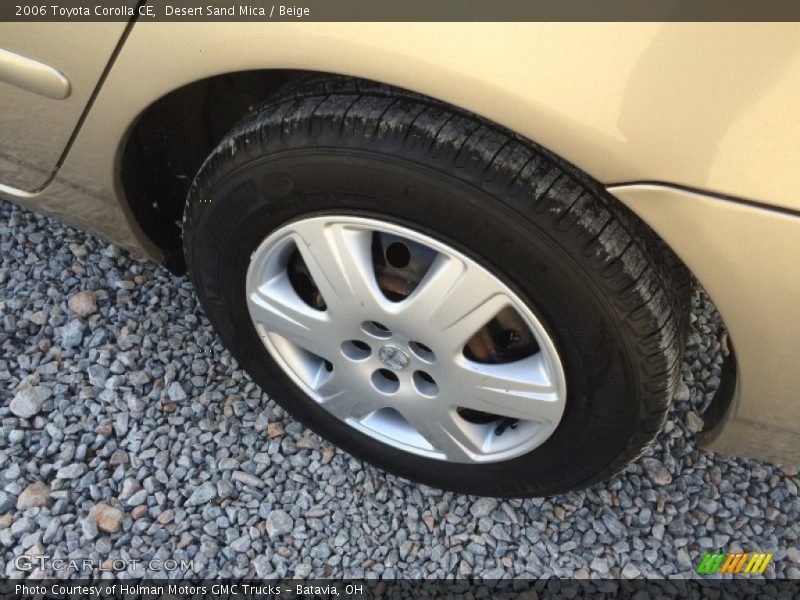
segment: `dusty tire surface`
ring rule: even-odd
[[[550,495],[604,481],[638,456],[656,435],[664,419],[678,379],[686,315],[681,282],[653,233],[588,176],[544,149],[478,117],[401,90],[359,80],[322,77],[300,81],[252,112],[222,141],[203,166],[191,187],[184,218],[184,246],[190,273],[206,315],[239,363],[267,393],[305,424],[350,453],[397,474],[441,488],[493,496]],[[288,222],[314,214],[344,214],[377,218],[410,227],[450,244],[494,272],[536,311],[556,341],[567,375],[568,405],[558,429],[544,444],[523,457],[482,465],[459,465],[408,455],[352,430],[315,404],[279,369],[260,340],[248,316],[243,284],[249,256],[268,234]]]

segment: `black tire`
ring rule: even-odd
[[[300,82],[247,116],[219,145],[196,176],[187,201],[184,226],[186,260],[201,303],[217,332],[242,366],[265,391],[306,425],[348,452],[404,477],[444,489],[493,496],[549,495],[587,486],[610,477],[639,455],[658,432],[669,405],[680,368],[683,310],[673,271],[653,233],[588,176],[542,148],[476,116],[405,91],[354,79],[321,77]],[[554,338],[566,368],[568,403],[559,427],[544,444],[520,458],[480,465],[444,463],[399,451],[360,433],[330,415],[293,384],[271,358],[252,326],[245,301],[244,280],[250,254],[269,233],[291,220],[313,214],[342,213],[375,217],[409,226],[444,241],[494,271],[534,309]]]

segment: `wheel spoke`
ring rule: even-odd
[[[485,271],[466,264],[458,259],[440,254],[434,261],[423,279],[408,299],[404,301],[403,311],[410,319],[427,324],[438,333],[439,341],[455,351],[459,351],[475,332],[488,323],[502,309],[511,302],[496,280]]]
[[[383,297],[376,281],[372,259],[372,232],[365,229],[310,220],[296,224],[294,237],[297,247],[307,266],[311,276],[329,307],[335,312],[337,308],[343,305],[356,305],[371,309],[383,304]]]
[[[555,424],[559,423],[563,410],[556,388],[550,380],[540,353],[511,363],[499,364],[482,364],[463,360],[456,375],[463,384],[463,395],[459,402],[462,407],[512,418]]]
[[[319,401],[322,406],[338,418],[343,420],[351,418],[360,421],[384,406],[378,406],[372,396],[364,394],[351,388],[341,385],[337,377],[334,377],[316,391],[322,396]]]
[[[458,462],[471,462],[483,452],[483,435],[479,427],[473,427],[450,411],[436,411],[437,415],[432,415],[425,411],[399,410],[410,426],[414,428],[436,451],[444,454],[447,460]]]
[[[285,275],[279,275],[251,292],[247,298],[249,311],[254,321],[262,326],[267,331],[276,333],[304,349],[320,355],[321,341],[320,331],[328,324],[328,317],[324,312],[318,311],[309,306],[297,295],[288,279]]]

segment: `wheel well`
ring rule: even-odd
[[[193,179],[206,157],[236,122],[254,106],[289,81],[305,73],[301,71],[260,70],[230,73],[200,80],[178,88],[151,104],[138,118],[125,144],[121,164],[121,181],[131,212],[144,232],[158,246],[168,253],[181,248],[180,222],[187,193]]]

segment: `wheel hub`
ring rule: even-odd
[[[425,457],[460,463],[494,462],[519,456],[539,446],[551,435],[561,420],[566,400],[564,373],[552,339],[530,309],[495,275],[453,247],[409,228],[373,219],[337,215],[296,220],[269,235],[252,254],[247,274],[246,289],[250,316],[270,355],[292,380],[322,408],[360,432],[399,449]]]
[[[394,345],[386,345],[381,348],[379,352],[379,358],[382,363],[389,368],[395,371],[401,371],[408,366],[410,359],[408,354],[400,348]]]

